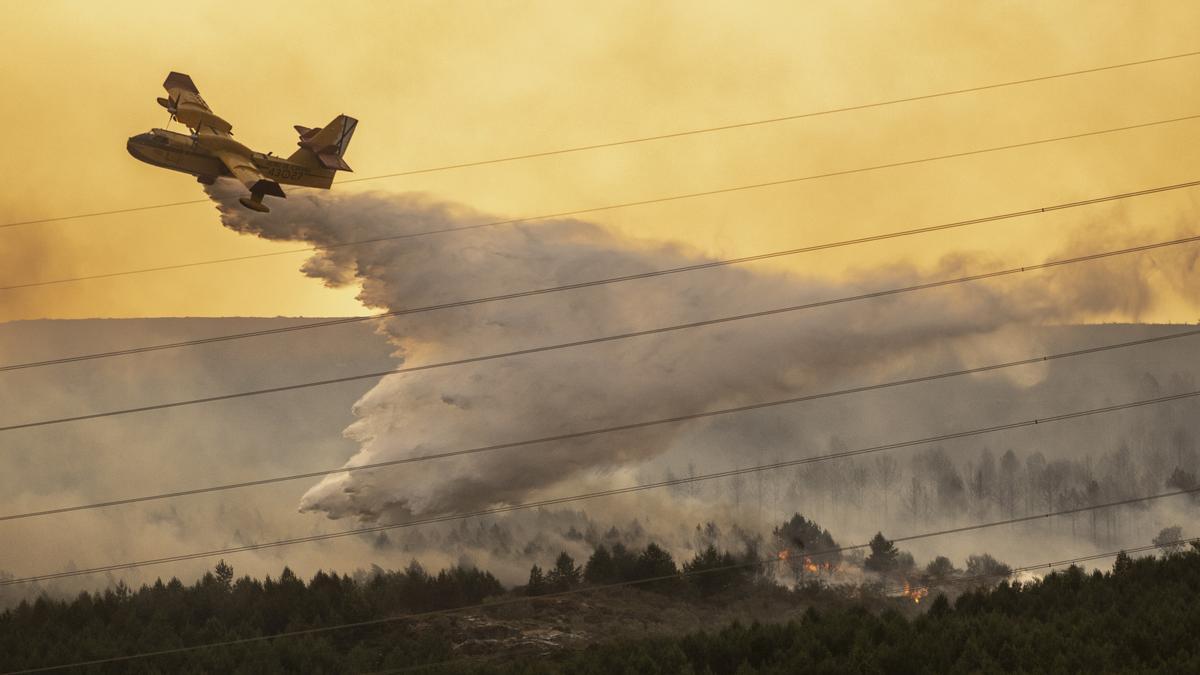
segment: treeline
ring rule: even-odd
[[[1200,424],[1193,413],[1177,406],[1161,406],[1144,411],[1141,421],[1126,428],[1107,445],[1069,450],[1047,447],[1046,451],[962,446],[948,449],[937,445],[901,455],[888,453],[807,464],[786,470],[764,472],[751,478],[735,476],[727,480],[684,484],[671,488],[676,495],[705,501],[722,499],[731,502],[733,520],[749,520],[783,512],[787,504],[804,503],[807,511],[827,523],[918,530],[971,521],[983,521],[1086,507],[1166,492],[1200,488]],[[1080,513],[1027,526],[1109,547],[1146,527],[1149,517],[1144,504],[1134,504]],[[1141,381],[1137,397],[1150,398],[1197,388],[1192,377],[1177,374],[1163,384],[1147,374]],[[793,455],[842,453],[852,448],[835,436],[826,448],[805,448],[763,457],[764,462],[778,461]],[[695,474],[695,468],[668,470],[665,480]],[[1192,496],[1192,503],[1200,503],[1200,493]]]
[[[985,553],[968,557],[963,570],[942,556],[921,567],[880,533],[863,552],[841,553],[832,533],[798,513],[775,528],[769,542],[749,537],[736,552],[710,542],[681,564],[662,546],[598,545],[581,565],[565,551],[545,570],[534,564],[527,585],[506,590],[490,572],[456,566],[431,574],[414,562],[402,571],[373,570],[351,576],[319,571],[306,583],[286,567],[278,578],[237,577],[224,560],[191,586],[174,579],[132,589],[122,584],[100,593],[82,593],[70,601],[43,597],[0,612],[0,673],[215,643],[220,647],[166,654],[149,659],[93,665],[88,672],[167,672],[324,673],[386,670],[449,661],[463,663],[452,632],[429,622],[387,621],[396,617],[583,589],[628,585],[691,603],[700,611],[739,598],[781,598],[800,607],[816,605],[825,609],[789,626],[732,627],[717,634],[637,642],[591,649],[554,666],[566,672],[684,672],[707,673],[890,671],[925,649],[931,654],[914,670],[1033,670],[1029,654],[1044,654],[1043,640],[1071,650],[1099,637],[1056,634],[1062,625],[1083,625],[1090,631],[1126,632],[1158,649],[1182,627],[1200,634],[1200,617],[1194,613],[1200,585],[1200,551],[1182,552],[1180,527],[1165,528],[1154,541],[1165,552],[1163,561],[1118,558],[1115,574],[1085,575],[1078,569],[1032,586],[1002,585],[993,594],[981,590],[1010,575],[1011,569]],[[952,604],[943,596],[931,604],[928,616],[908,621],[920,597],[909,594],[919,584],[965,593]],[[1191,662],[1192,653],[1166,650],[1168,668]],[[238,643],[245,639],[308,630],[302,637]],[[1140,646],[1133,657],[1122,651],[1120,663],[1151,664]],[[532,663],[518,664],[512,672],[556,672]],[[718,537],[715,525],[697,527],[707,541]],[[1152,627],[1149,638],[1132,624]],[[796,584],[779,585],[792,571]],[[1068,671],[1085,668],[1071,660]],[[322,629],[356,623],[348,629]]]
[[[631,550],[619,543],[610,548],[602,544],[597,546],[582,568],[567,552],[560,553],[553,567],[545,573],[536,563],[531,569],[528,584],[520,591],[531,596],[565,592],[583,585],[604,586],[633,583],[652,591],[674,593],[690,589],[705,597],[730,588],[751,584],[763,579],[761,562],[756,549],[748,548],[739,555],[719,550],[712,543],[679,567],[670,553],[653,542],[640,550]]]
[[[858,569],[872,573],[878,582],[904,582],[935,586],[958,583],[964,578],[976,579],[985,586],[1011,575],[1011,568],[986,553],[967,556],[965,569],[958,568],[946,557],[940,555],[921,569],[909,552],[901,551],[880,532],[869,541],[868,552],[845,556],[830,532],[797,513],[773,530],[771,541],[774,547],[766,559],[759,552],[759,540],[746,540],[743,550],[736,552],[720,549],[711,541],[681,565],[677,564],[669,552],[652,542],[642,549],[631,549],[619,543],[610,546],[598,544],[582,566],[566,552],[560,552],[552,567],[545,570],[537,564],[532,566],[527,585],[515,591],[531,596],[560,593],[584,586],[604,586],[635,583],[648,590],[674,593],[687,590],[704,598],[731,589],[745,588],[756,583],[828,584],[837,582]],[[1179,539],[1179,527],[1163,531],[1164,541]],[[716,527],[709,522],[702,529],[713,533]]]
[[[832,462],[817,462],[788,471],[770,472],[751,487],[733,485],[735,517],[757,502],[761,513],[778,513],[784,505],[803,501],[809,511],[825,521],[843,524],[874,524],[916,530],[972,521],[984,521],[1083,508],[1171,491],[1200,489],[1200,471],[1195,438],[1179,427],[1164,445],[1136,445],[1122,441],[1109,451],[1081,457],[1052,459],[1039,451],[1024,453],[1009,448],[998,453],[986,447],[972,453],[935,446],[911,453],[907,460],[884,454]],[[1108,547],[1145,526],[1152,517],[1142,503],[1086,511],[1037,524],[1058,534]],[[832,454],[849,448],[835,439],[828,450]],[[1192,496],[1192,503],[1200,503],[1200,493]]]
[[[233,569],[223,561],[193,585],[184,585],[177,578],[132,590],[123,584],[99,594],[82,593],[73,600],[54,600],[44,596],[0,613],[0,671],[19,670],[268,635],[476,604],[505,592],[500,582],[488,572],[454,567],[431,575],[415,563],[402,572],[378,570],[362,579],[319,571],[307,584],[286,567],[278,579],[235,578]],[[354,629],[314,633],[302,638],[257,642],[93,667],[89,672],[176,673],[242,672],[247,673],[329,673],[402,667],[452,658],[451,645],[443,635],[413,633],[402,622],[374,624]]]
[[[404,667],[454,658],[455,651],[447,633],[384,619],[484,603],[488,599],[510,599],[633,584],[640,589],[685,601],[718,602],[758,591],[807,604],[851,597],[876,604],[897,593],[880,583],[845,592],[830,590],[836,573],[865,568],[881,583],[907,580],[947,583],[963,573],[942,557],[929,564],[923,576],[909,555],[900,551],[880,533],[871,543],[869,555],[842,556],[831,533],[798,513],[774,529],[768,553],[760,553],[762,538],[742,537],[740,551],[719,548],[720,531],[711,523],[697,527],[698,541],[707,541],[694,555],[679,564],[668,550],[650,541],[644,547],[598,544],[581,565],[564,550],[546,570],[534,564],[527,584],[507,591],[492,574],[472,568],[452,567],[430,575],[415,561],[402,571],[374,570],[349,576],[319,570],[307,584],[286,567],[278,578],[237,577],[224,560],[191,586],[174,579],[133,590],[122,584],[101,593],[82,593],[70,601],[43,596],[0,613],[0,671],[27,669],[212,643],[236,643],[219,648],[166,655],[145,661],[119,662],[95,667],[101,672],[337,672]],[[1009,570],[986,555],[968,558],[967,575],[985,567],[999,579],[1008,575]],[[237,644],[239,640],[312,629],[305,637]],[[324,626],[365,623],[348,630],[322,631]],[[789,591],[788,569],[796,575],[797,591]]]
[[[1134,560],[1122,553],[1111,572],[1089,574],[1074,566],[1028,585],[1002,583],[996,589],[968,591],[951,604],[943,595],[934,600],[928,613],[911,620],[891,609],[876,615],[861,609],[808,610],[801,621],[768,625],[733,625],[715,632],[701,632],[678,638],[662,637],[596,645],[553,662],[526,660],[487,670],[515,675],[641,673],[736,675],[811,673],[902,673],[1107,672],[1180,673],[1200,671],[1200,561],[1199,546],[1190,551]]]

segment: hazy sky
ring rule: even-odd
[[[264,219],[234,207],[223,220],[194,178],[137,162],[124,149],[127,137],[167,124],[160,85],[169,70],[187,72],[242,142],[286,156],[296,147],[293,124],[322,125],[341,112],[362,120],[346,157],[356,178],[843,107],[1200,50],[1200,4],[1171,2],[840,2],[836,3],[566,2],[209,2],[192,3],[9,2],[2,17],[0,223],[192,200],[200,204],[0,229],[0,286],[294,249],[293,235],[347,241],[420,229],[422,223],[530,216],[851,169],[1200,114],[1200,56],[925,101],[561,156],[338,185],[320,198],[295,194]],[[523,438],[773,398],[1050,353],[1041,324],[1107,321],[1197,321],[1198,245],[715,329],[347,385],[7,434],[0,456],[0,514],[342,465],[354,461]],[[583,218],[346,248],[313,259],[297,254],[124,277],[0,292],[0,320],[97,317],[335,315],[364,313],[355,283],[331,290],[321,280],[366,279],[373,311],[490,295],[986,216],[1200,179],[1200,120],[957,159],[588,215]],[[759,263],[392,319],[381,336],[362,330],[352,340],[332,329],[3,374],[0,425],[380,369],[394,348],[415,364],[695,320],[1194,235],[1200,190],[1193,189]],[[527,487],[535,497],[658,478],[665,468],[717,471],[828,448],[834,436],[855,447],[982,424],[1114,403],[1153,370],[1169,392],[1184,389],[1195,360],[1147,347],[1061,367],[1063,379],[1038,390],[1039,369],[818,406],[801,418],[788,411],[679,432],[640,465],[615,441],[572,473],[534,453],[502,464],[511,473],[537,463],[553,481]],[[13,541],[0,569],[24,574],[350,527],[321,516],[392,511],[331,499],[334,483],[314,480],[200,498],[78,513],[48,528],[32,519],[0,528]],[[0,364],[196,337],[258,322],[11,323],[0,330]],[[467,462],[353,476],[387,508],[426,488],[502,502],[523,496],[490,463]],[[349,549],[332,545],[239,557],[239,569],[261,573],[283,563],[365,565],[376,552],[365,539]],[[1080,457],[1115,449],[1083,438],[1071,446],[1040,430],[998,441],[1031,452],[1047,447]],[[1139,437],[1133,413],[1086,429],[1117,443]],[[591,509],[608,519],[654,503],[649,496]],[[1088,328],[1071,348],[1104,343],[1104,331]],[[145,574],[197,572],[211,560]],[[397,549],[378,559],[402,566],[411,553]]]
[[[136,162],[123,148],[127,137],[168,121],[154,101],[169,70],[189,72],[215,111],[232,122],[236,137],[257,149],[288,155],[296,146],[292,124],[321,125],[343,111],[362,120],[347,157],[357,177],[798,113],[1193,51],[1200,4],[1172,2],[934,2],[744,3],[384,2],[209,2],[197,3],[9,3],[0,30],[6,50],[0,80],[5,162],[0,163],[0,223],[204,198],[193,178]],[[418,191],[505,217],[517,217],[805,175],[1200,113],[1200,90],[1194,86],[1198,57],[1066,79],[824,117],[556,157],[339,186],[336,190]],[[1200,120],[1075,141],[727,195],[608,212],[588,217],[630,236],[683,242],[708,255],[736,255],[1034,207],[1198,178]],[[353,288],[330,290],[296,272],[304,256],[290,256],[0,293],[0,321],[36,317],[346,314],[362,312]],[[295,247],[224,231],[211,204],[194,205],[0,230],[0,286]],[[998,263],[1035,262],[1089,225],[1100,235],[1079,245],[1096,249],[1165,238],[1189,227],[1198,202],[1194,190],[774,262],[838,280],[850,270],[903,259],[924,265],[953,250],[988,251]],[[1167,293],[1157,308],[1132,319],[1195,321],[1196,301]]]

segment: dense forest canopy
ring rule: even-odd
[[[1031,584],[1001,582],[1012,570],[986,553],[970,556],[963,570],[942,555],[919,567],[880,532],[858,556],[806,556],[837,547],[829,531],[798,514],[777,527],[772,543],[749,539],[741,551],[722,550],[712,543],[680,563],[653,542],[639,549],[599,544],[586,561],[575,561],[567,552],[530,569],[529,584],[507,589],[487,571],[455,566],[432,575],[415,562],[402,571],[373,570],[349,575],[319,572],[307,583],[286,567],[278,578],[238,577],[224,560],[192,586],[175,579],[131,589],[122,584],[101,593],[82,593],[71,601],[41,597],[0,613],[0,669],[7,671],[246,639],[250,642],[91,667],[93,672],[356,672],[453,661],[455,669],[507,667],[512,672],[795,672],[795,668],[834,671],[892,672],[897,664],[911,662],[931,671],[1026,668],[1053,649],[1092,651],[1064,662],[1072,670],[1102,662],[1144,668],[1196,665],[1200,647],[1171,645],[1181,631],[1200,632],[1200,613],[1186,600],[1200,590],[1200,548],[1185,550],[1178,542],[1179,528],[1166,528],[1154,539],[1164,558],[1135,560],[1120,555],[1111,574],[1087,574],[1076,568]],[[481,604],[489,608],[469,610],[487,616],[503,606],[560,600],[561,594],[592,589],[595,597],[624,584],[637,584],[642,604],[654,605],[653,596],[692,605],[702,612],[741,597],[784,599],[787,625],[735,625],[715,633],[597,645],[575,655],[542,645],[539,660],[521,660],[521,653],[492,649],[499,658],[483,665],[465,656],[453,633],[398,618]],[[267,640],[253,638],[360,622],[370,625]],[[1098,644],[1101,633],[1128,642]],[[1069,625],[1090,626],[1095,631],[1063,631]],[[938,599],[918,605],[932,590]],[[716,534],[711,523],[696,530]]]
[[[953,603],[939,594],[926,613],[912,620],[892,608],[876,614],[860,608],[808,610],[801,620],[780,624],[735,625],[680,637],[661,637],[597,645],[559,660],[528,659],[490,671],[519,675],[566,672],[584,675],[621,673],[754,674],[828,673],[1121,672],[1200,672],[1200,603],[1200,548],[1188,552],[1174,551],[1157,558],[1133,559],[1120,555],[1111,572],[1088,572],[1074,566],[1032,584],[1004,583],[993,589],[979,589],[962,594]]]

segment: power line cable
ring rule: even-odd
[[[1082,133],[889,163],[757,183],[620,203],[528,217],[484,222],[425,231],[393,235],[293,249],[130,270],[3,286],[0,291],[12,290],[170,270],[334,249],[500,226],[532,222],[555,218],[561,218],[625,208],[670,202],[784,185],[957,158],[1145,128],[1199,119],[1200,113],[1186,116]]]
[[[337,184],[361,182],[509,162],[675,138],[770,124],[925,100],[936,98],[1046,81],[1197,56],[1200,51],[1188,52],[1103,66],[932,93],[870,103],[853,105],[796,114],[621,140],[567,147],[544,151],[434,166],[386,174],[341,180]],[[208,202],[208,199],[200,199],[47,218],[14,222],[0,225],[0,229],[53,222],[127,213]]]
[[[550,442],[575,439],[644,428],[804,402],[944,379],[1054,361],[1119,349],[1158,343],[1182,338],[1200,336],[1200,329],[1187,331],[1006,362],[886,382],[686,415],[622,425],[605,427],[559,435],[491,445],[436,454],[300,473],[212,486],[132,497],[0,516],[0,522],[52,515],[225,491],[366,470],[370,470],[450,457],[494,451]]]
[[[915,235],[960,228],[973,225],[1079,207],[1200,186],[1199,180],[1028,209],[928,226],[745,256],[613,277],[490,296],[396,310],[364,316],[348,317],[196,339],[0,366],[0,372],[18,370],[158,351],[341,325],[527,297],[728,266]]]
[[[130,661],[217,648],[262,642],[285,638],[306,636],[356,628],[374,627],[398,622],[477,610],[488,610],[525,602],[532,603],[553,601],[563,597],[719,573],[777,565],[783,561],[778,558],[765,559],[653,577],[571,589],[534,596],[516,596],[496,601],[366,620],[209,643],[132,654],[8,672],[2,675],[18,675]],[[1073,559],[1013,568],[1011,572],[1029,571],[1110,557],[1120,554],[1142,552],[1160,547],[1156,546],[1144,546],[1078,557]],[[826,549],[810,555],[824,556],[870,547],[868,543]],[[937,537],[950,532],[936,531],[890,540],[894,542]],[[420,670],[463,660],[457,660],[415,665],[406,669],[385,672],[404,672],[408,670]],[[975,529],[998,526],[1007,522],[979,524]],[[1191,543],[1200,539],[1186,539],[1168,543],[1173,544]],[[985,575],[994,579],[998,575]]]
[[[546,151],[416,169],[373,177],[349,179],[340,182],[347,183],[384,178],[398,177],[552,156],[613,147],[765,125],[912,102],[1050,80],[1200,55],[1200,50],[1187,53],[1050,75],[1028,78],[871,103],[854,105],[817,111],[763,119],[623,140],[570,147]]]
[[[18,578],[0,579],[0,587],[163,564],[321,541],[491,515],[606,497],[796,466],[811,463],[923,445],[1080,418],[1200,396],[1200,390],[993,426],[874,446],[865,448],[661,481],[472,511],[374,526],[182,554]],[[1010,524],[1047,517],[1135,503],[1198,492],[1200,487],[1145,497],[1130,498],[1104,504],[1011,519],[987,525]],[[946,532],[966,532],[979,526],[952,528]],[[902,537],[892,541],[906,541],[911,538]]]
[[[1056,260],[1043,263],[849,296],[724,317],[518,350],[375,372],[171,402],[0,426],[2,432],[161,410],[330,385],[397,374],[421,371],[584,346],[764,317],[857,301],[884,297],[977,281],[1152,250],[1200,241],[1199,235],[1116,250]]]

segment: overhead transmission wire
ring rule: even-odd
[[[585,208],[540,215],[470,224],[424,231],[392,235],[292,249],[152,267],[4,286],[0,286],[0,291],[37,287],[89,280],[117,277],[310,252],[330,250],[435,235],[546,220],[646,205],[656,204],[778,186],[835,177],[1009,150],[1200,119],[1200,113],[1185,116],[1068,135],[869,166],[749,184]]]
[[[725,565],[698,570],[682,571],[674,574],[581,587],[532,596],[516,596],[494,601],[323,626],[229,640],[191,645],[5,672],[0,675],[18,675],[124,662],[187,653],[202,650],[245,645],[295,637],[318,635],[343,630],[382,626],[395,623],[481,610],[491,610],[522,603],[545,603],[572,596],[720,573],[773,566],[785,561],[777,557]],[[1196,542],[1200,539],[1182,539],[1157,545],[1140,546],[1011,568],[1009,575],[990,574],[946,579],[944,585],[983,580],[1002,580],[1007,576],[1113,557],[1123,553],[1140,553],[1159,548]],[[459,658],[382,671],[388,673],[419,671],[462,662],[469,659]],[[824,549],[806,554],[812,558],[869,548],[870,544],[865,543]],[[889,540],[894,544],[958,533],[962,528],[951,530],[928,532]],[[981,529],[1010,523],[1000,522],[975,525],[973,529]],[[1048,517],[1060,514],[1043,514],[1037,517]]]
[[[394,523],[221,548],[73,570],[0,580],[0,587],[73,577],[219,556],[376,533],[430,524],[448,522],[618,495],[797,466],[817,462],[882,452],[1058,422],[1196,397],[1200,395],[1200,389],[1171,395],[979,428],[823,455],[813,456],[704,474],[521,503]],[[1198,492],[1200,487],[1116,501],[1053,513],[1057,515],[1125,505]],[[1008,524],[1041,518],[1048,515],[1040,514],[1003,521],[989,525]],[[949,530],[953,532],[968,531],[979,527],[964,527]]]
[[[352,183],[422,174],[559,155],[737,129],[868,109],[1045,81],[1186,58],[1200,55],[1200,50],[1158,57],[982,85],[862,104],[858,104],[782,116],[627,139],[560,148],[550,150],[433,166],[379,175],[339,180],[335,184]],[[207,198],[152,205],[124,208],[0,224],[0,229],[53,222],[97,217],[210,202]]]
[[[568,152],[574,152],[580,150],[624,144],[624,143],[641,142],[663,138],[668,138],[674,136],[679,136],[694,133],[702,133],[705,131],[710,131],[731,128],[735,128],[741,126],[749,126],[755,124],[762,124],[768,121],[756,122],[732,125],[705,130],[692,131],[647,138],[611,143],[602,144],[571,149],[567,149],[542,153],[483,161],[465,164],[453,165],[430,169],[413,171],[395,174],[391,174],[387,176],[370,177],[361,179],[357,179],[343,182],[356,182],[360,180],[369,180],[375,178],[387,177],[405,175],[452,168],[459,168],[465,166],[515,160],[552,154],[558,154]],[[1179,494],[1184,494],[1196,491],[1194,490],[1184,490],[1171,493],[1143,498],[1138,498],[1130,500],[1122,500],[1122,502],[1116,502],[1108,504],[1088,507],[1067,511],[1064,513],[1069,513],[1098,508],[1106,508],[1117,505],[1150,499],[1161,498],[1167,496],[1173,496]],[[1043,514],[1040,516],[1026,517],[1019,519],[1014,519],[1001,524],[1010,524],[1013,522],[1018,522],[1038,517],[1047,517],[1054,514]],[[836,111],[825,111],[825,112],[794,116],[786,118],[780,118],[777,120],[767,120],[770,121],[780,121],[784,119],[794,119],[800,117],[806,117]],[[960,93],[964,91],[972,91],[989,88],[996,86],[1007,86],[1007,84],[1016,84],[1014,83],[1008,83],[1006,84],[994,85],[963,90],[948,93]],[[62,218],[48,219],[34,222],[47,222],[51,220],[61,220],[80,217],[90,217],[90,215],[105,215],[103,214],[91,214],[80,216],[73,216]],[[107,659],[99,661],[87,662],[90,663],[96,663],[111,662],[114,660],[126,660],[129,658],[135,658],[137,655],[133,657],[120,657],[116,659]],[[875,105],[885,105],[889,103],[882,103],[878,104],[872,104],[843,109],[841,110],[850,110],[868,107],[872,107]],[[143,207],[132,209],[123,210],[119,212],[127,212],[133,210],[142,210],[148,208],[158,208],[171,205],[158,205],[160,206]],[[1078,71],[1081,72],[1093,72],[1096,70],[1105,70],[1110,68],[1121,67],[1132,64],[1121,64],[1121,65],[1095,69],[1087,71]],[[982,526],[971,526],[963,528],[959,528],[953,531],[963,531],[988,526],[984,525]],[[719,261],[714,263],[708,263],[705,267],[715,266],[721,264],[732,264],[734,263],[723,261]],[[1076,559],[1079,560],[1093,559],[1100,557],[1110,556],[1114,554],[1099,554],[1092,557]],[[1146,62],[1165,60],[1171,58],[1178,58],[1183,55],[1172,57],[1165,57],[1158,59],[1153,59],[1138,63],[1148,63]],[[1066,76],[1064,75],[1058,75],[1054,76],[1048,76],[1040,78],[1035,78],[1027,81],[1033,81]],[[258,639],[274,639],[278,637],[284,637],[284,634],[276,634],[278,635],[264,636]],[[929,535],[915,535],[907,538],[901,538],[893,541],[903,541],[907,539],[913,539]],[[1,227],[8,227],[16,225],[31,224],[29,221],[25,223],[17,223],[0,226]],[[203,646],[182,648],[182,651],[188,651],[193,649],[202,648]],[[906,100],[916,100],[920,98],[928,98],[937,95],[929,95]],[[1167,400],[1172,400],[1180,398],[1178,395],[1174,397],[1163,397]],[[354,319],[363,320],[381,317],[363,317]],[[52,667],[56,669],[64,667],[71,667],[72,663],[68,665]],[[641,580],[633,583],[646,583],[653,580]],[[370,242],[352,242],[344,245],[351,245],[359,243],[372,243]],[[197,203],[209,200],[198,200],[190,203]],[[1193,392],[1187,396],[1193,396],[1200,392]],[[703,479],[702,477],[694,477],[693,480],[698,480]],[[457,608],[453,611],[461,611],[465,608]],[[1179,118],[1182,119],[1191,119],[1198,116],[1192,116],[1188,118]],[[655,275],[664,273],[665,272],[649,273]],[[860,545],[852,548],[861,548],[866,545]],[[406,236],[421,236],[419,235],[403,235],[399,238]],[[664,579],[669,578],[673,578],[678,575],[673,575],[670,577],[664,577]],[[593,285],[598,282],[592,282],[586,285]],[[1143,547],[1143,549],[1148,548],[1157,548],[1154,546],[1149,547]],[[720,570],[708,570],[708,572],[714,572]],[[313,631],[300,631],[303,633],[308,633]],[[1149,125],[1136,125],[1139,126],[1151,126]],[[1096,133],[1108,133],[1106,132],[1093,132]],[[600,590],[598,589],[585,589],[588,590]],[[1039,423],[1035,419],[1034,424]],[[161,654],[161,652],[149,655]],[[21,671],[24,672],[35,672],[33,671]],[[1043,211],[1047,209],[1041,209],[1038,211]],[[1045,565],[1038,565],[1039,568]],[[899,102],[900,101],[894,101],[890,103]],[[553,215],[547,217],[557,217]],[[315,327],[310,325],[305,327]],[[1129,128],[1138,128],[1136,127],[1126,127]],[[544,293],[549,291],[540,291]],[[564,215],[572,215],[570,214],[561,214]],[[626,584],[617,584],[620,585],[628,585]],[[939,95],[946,95],[944,94],[936,94]],[[1173,121],[1180,121],[1178,120],[1170,120]],[[1086,135],[1093,135],[1091,134],[1083,134]],[[613,207],[605,207],[608,208],[615,208]],[[1194,53],[1187,55],[1193,55]],[[1116,407],[1118,410],[1120,407]]]
[[[25,422],[0,426],[0,432],[32,428],[189,406],[331,385],[398,374],[415,372],[572,348],[770,316],[870,299],[874,299],[1012,275],[1185,244],[1200,242],[1200,234],[1187,237],[1103,252],[954,278],[759,311],[549,345],[433,363],[273,387],[87,414]]]
[[[287,326],[166,343],[0,366],[3,372],[174,349],[362,322],[528,297],[735,265],[946,230],[1132,198],[1200,186],[1199,180],[1121,193],[933,225],[738,257],[593,280],[389,311],[371,315],[330,319]]]
[[[515,448],[558,441],[577,439],[750,411],[946,379],[1053,361],[1184,338],[1200,336],[1200,328],[1170,334],[999,363],[861,386],[685,415],[580,431],[570,433],[407,458],[284,475],[267,478],[146,495],[12,514],[0,515],[0,522],[46,516],[247,488],[338,474],[377,469],[446,458]]]
[[[454,520],[513,511],[524,508],[536,508],[561,503],[737,475],[757,471],[782,468],[817,461],[935,442],[1062,420],[1192,397],[1200,395],[1200,390],[1118,405],[1038,419],[883,446],[740,469],[611,490],[565,498],[560,498],[463,514],[335,533],[251,545],[214,551],[90,569],[2,581],[0,586],[100,572],[177,561],[311,541],[315,541],[449,520]],[[990,524],[957,528],[945,532],[959,532],[1059,515],[1112,507],[1198,492],[1200,487],[1144,497],[1133,498],[1050,513],[1033,515]],[[1135,341],[1143,343],[1183,336],[1178,335]],[[1102,351],[1116,346],[1106,346],[1082,351],[1089,352]],[[897,538],[893,541],[906,541],[919,536]],[[1026,362],[1042,361],[1052,357],[1043,357]],[[265,638],[282,637],[278,635]]]

